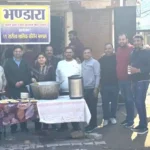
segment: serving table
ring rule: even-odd
[[[39,101],[33,100],[15,101],[15,100],[8,103],[0,102],[0,128],[4,127],[9,125],[16,124],[30,120],[33,120],[39,118],[40,122],[50,124],[64,123],[71,122],[85,122],[88,124],[91,118],[91,115],[88,107],[84,99],[79,99],[73,100],[75,99],[70,99],[69,96],[61,96],[57,98],[59,99],[49,100],[37,100]]]

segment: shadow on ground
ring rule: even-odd
[[[123,121],[123,120],[125,117],[125,108],[122,106],[120,106],[117,114],[117,118],[118,122],[117,125],[110,125],[106,127],[102,128],[100,128],[98,132],[103,134],[103,137],[106,142],[108,146],[109,147],[114,150],[150,150],[150,132],[144,135],[139,135],[131,131],[131,130],[124,127],[119,124]],[[150,121],[150,107],[149,107],[150,105],[148,105],[147,110],[148,117],[148,121],[149,123]],[[137,125],[139,121],[138,119],[138,115],[136,113],[135,120],[135,126]],[[150,123],[148,124],[149,130],[150,128]]]

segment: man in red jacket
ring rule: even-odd
[[[128,69],[127,69],[129,64],[130,56],[130,55],[133,50],[133,46],[128,43],[128,39],[126,35],[124,34],[119,35],[118,43],[119,41],[119,46],[117,50],[116,56],[117,64],[117,75],[119,82],[119,87],[122,95],[125,101],[126,111],[126,119],[120,124],[130,128],[133,126],[134,122],[134,103],[133,96],[131,88],[131,81],[129,79],[128,73]]]

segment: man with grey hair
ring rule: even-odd
[[[86,128],[87,133],[88,132],[92,132],[97,126],[97,108],[98,94],[99,90],[100,76],[100,65],[98,61],[92,58],[92,49],[90,48],[85,48],[83,54],[84,60],[82,64],[82,72],[84,88],[84,97],[89,108],[91,113],[91,119],[89,124]]]

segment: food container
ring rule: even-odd
[[[20,95],[20,98],[23,99],[28,99],[29,97],[29,93],[22,92]]]
[[[81,76],[77,75],[72,75],[74,76],[71,76],[68,78],[69,82],[69,93],[70,99],[79,99],[83,98],[83,80]]]
[[[59,83],[54,81],[49,81],[51,82],[42,82],[32,83],[31,86],[32,92],[35,99],[48,100],[57,99],[59,95],[59,85],[60,85]]]

